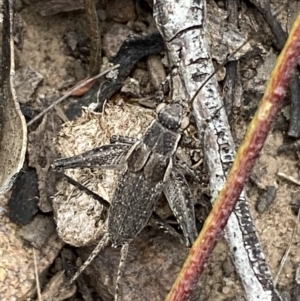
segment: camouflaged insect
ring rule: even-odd
[[[110,169],[122,168],[115,192],[109,208],[106,233],[90,256],[69,282],[73,283],[85,268],[104,247],[110,244],[115,247],[122,246],[120,264],[116,284],[115,301],[119,295],[119,288],[129,243],[139,234],[148,223],[154,212],[156,204],[160,196],[164,193],[175,216],[183,232],[187,246],[191,245],[197,237],[193,197],[182,171],[185,167],[177,162],[175,153],[182,136],[181,129],[185,122],[183,107],[178,102],[164,107],[159,110],[157,119],[153,121],[145,132],[141,140],[118,139],[112,144],[102,146],[70,158],[59,159],[54,162],[55,169],[61,168],[94,167]]]

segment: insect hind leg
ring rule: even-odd
[[[174,168],[171,173],[170,178],[167,182],[164,188],[164,193],[173,212],[183,232],[186,241],[186,245],[189,246],[194,242],[198,235],[196,225],[196,221],[194,209],[194,199],[187,182],[184,176],[178,169]]]
[[[70,285],[78,278],[85,269],[94,259],[103,249],[109,245],[110,241],[110,237],[109,233],[106,233],[95,248],[92,252],[88,258],[80,267],[73,277],[70,279],[69,284]]]
[[[66,169],[79,168],[84,168],[86,167],[91,168],[114,169],[119,169],[123,166],[124,162],[123,161],[127,153],[132,146],[129,144],[107,144],[109,145],[104,145],[85,152],[81,154],[72,157],[66,158],[56,159],[52,165],[54,169],[62,168]]]

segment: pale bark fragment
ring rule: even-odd
[[[156,0],[154,7],[154,15],[158,27],[164,37],[173,65],[177,69],[185,88],[186,99],[192,99],[196,92],[206,79],[214,70],[205,36],[206,25],[205,20],[206,1],[180,1],[168,0],[164,1]],[[229,220],[225,231],[236,269],[242,281],[247,301],[270,300],[280,299],[275,291],[271,274],[266,262],[250,213],[244,193],[242,193],[234,211]],[[217,80],[213,77],[202,89],[192,105],[198,129],[203,139],[205,156],[210,174],[211,194],[214,200],[225,183],[227,173],[234,159],[235,153],[235,147],[222,100],[218,92]],[[174,84],[174,94],[178,93]]]
[[[27,139],[27,129],[25,119],[21,111],[14,87],[14,78],[15,74],[14,61],[14,41],[12,36],[13,30],[13,18],[12,1],[6,1],[0,3],[0,12],[2,21],[1,40],[2,38],[1,51],[0,84],[0,167],[0,194],[4,193],[11,188],[18,172],[19,172],[23,165],[25,158]]]

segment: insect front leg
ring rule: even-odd
[[[176,159],[175,164],[176,167],[178,171],[182,172],[183,174],[187,175],[196,182],[199,183],[201,182],[201,180],[200,178],[194,170],[185,162],[180,160],[181,159]]]
[[[188,175],[190,177],[196,182],[201,182],[201,180],[194,169],[183,160],[181,158],[180,154],[177,149],[176,153],[175,162],[176,168],[180,170],[184,175]],[[202,144],[199,140],[195,140],[183,134],[179,143],[180,146],[184,148],[188,148],[192,150],[196,150],[200,152],[202,152]]]
[[[182,135],[180,142],[180,146],[185,147],[192,149],[201,149],[202,145],[202,144],[199,140],[195,140],[185,135]]]

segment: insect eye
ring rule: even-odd
[[[184,116],[186,117],[183,117],[181,123],[180,128],[183,130],[187,128],[189,124],[189,120],[190,121],[188,116]]]
[[[164,103],[160,103],[156,108],[156,113],[159,114],[166,106],[166,104]]]

